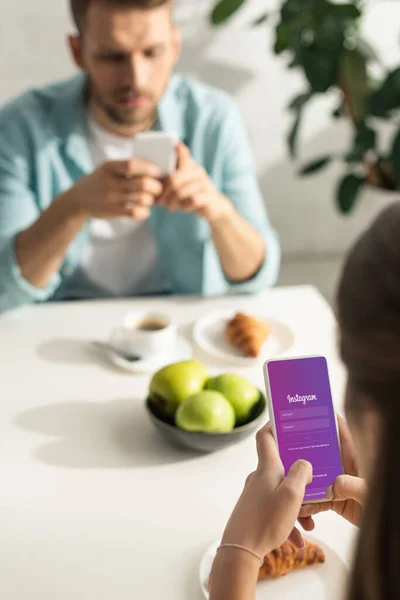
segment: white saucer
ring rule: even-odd
[[[256,600],[269,600],[273,599],[286,600],[292,600],[299,597],[299,590],[301,590],[301,598],[311,598],[317,600],[337,600],[343,596],[348,575],[347,568],[341,557],[326,544],[308,535],[305,537],[311,542],[316,543],[324,550],[326,561],[322,564],[308,567],[291,572],[285,576],[275,579],[263,581],[257,583]],[[209,596],[208,589],[208,582],[213,561],[220,542],[215,542],[208,549],[202,559],[199,572],[201,590],[207,600]]]
[[[281,322],[265,315],[254,314],[254,316],[265,321],[269,329],[269,335],[261,350],[259,357],[255,358],[244,357],[240,350],[231,345],[226,338],[225,329],[228,321],[232,319],[235,312],[224,310],[209,314],[197,321],[194,327],[193,332],[194,341],[202,350],[215,357],[231,363],[245,367],[249,367],[253,366],[259,362],[264,362],[269,359],[283,354],[289,350],[294,342],[294,335],[292,331],[288,326]]]
[[[167,365],[172,363],[190,359],[193,355],[193,350],[191,345],[183,336],[178,336],[175,345],[166,353],[161,355],[157,355],[134,362],[127,361],[117,354],[111,351],[109,352],[109,356],[112,362],[117,366],[125,370],[135,373],[151,373],[158,370]],[[113,338],[111,334],[110,343],[113,344]]]

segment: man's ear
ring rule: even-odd
[[[172,37],[173,50],[174,56],[174,60],[175,64],[177,63],[180,57],[182,45],[182,35],[181,31],[178,27],[174,26],[173,28]]]
[[[69,35],[67,40],[71,55],[76,66],[81,69],[84,69],[83,59],[82,58],[82,43],[80,35]]]

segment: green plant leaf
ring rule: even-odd
[[[390,72],[381,87],[376,90],[371,94],[369,102],[371,114],[378,117],[386,118],[390,116],[390,112],[400,107],[400,68]]]
[[[226,21],[243,5],[246,0],[220,0],[213,10],[211,14],[211,21],[213,25],[221,25]]]
[[[332,54],[328,57],[321,54],[317,48],[313,47],[308,49],[303,49],[301,53],[302,58],[300,60],[301,63],[308,81],[314,92],[319,93],[325,93],[336,81],[336,77],[339,65],[339,61],[337,55]]]
[[[351,165],[354,165],[355,163],[359,164],[363,162],[362,161],[363,156],[361,154],[361,156],[357,153],[352,150],[351,149],[348,153],[344,154],[343,158],[345,162]]]
[[[340,61],[344,40],[344,27],[341,21],[327,16],[321,25],[313,31],[303,26],[296,42],[296,53],[303,68],[311,88],[315,92],[323,93],[328,90],[332,85],[336,83],[340,65]],[[313,41],[307,45],[305,42],[306,36],[310,37],[310,34],[314,36]]]
[[[400,67],[392,71],[387,75],[387,78],[385,83],[394,89],[398,91],[400,90]]]
[[[344,4],[331,4],[330,9],[335,16],[339,18],[349,20],[353,20],[357,19],[361,16],[361,12],[359,8],[353,4],[348,3]]]
[[[269,16],[269,14],[267,13],[263,13],[265,14],[260,15],[257,19],[252,22],[252,26],[254,27],[259,26],[263,24],[268,20]]]
[[[283,21],[288,21],[297,18],[303,12],[304,8],[304,0],[285,0],[282,5],[281,10],[281,17]]]
[[[290,103],[288,107],[289,110],[294,111],[298,111],[302,109],[306,103],[310,100],[313,95],[313,91],[307,91],[307,92],[297,95]]]
[[[362,162],[365,155],[369,150],[375,149],[376,143],[376,131],[371,128],[364,123],[361,123],[358,127],[354,138],[353,145],[351,150],[345,157],[346,162],[352,163],[353,162]]]
[[[290,30],[287,25],[281,22],[276,28],[275,33],[275,38],[274,51],[276,54],[280,54],[289,48],[290,36]]]
[[[376,131],[370,127],[365,123],[363,123],[358,126],[355,141],[356,146],[361,147],[366,151],[375,148],[376,142]]]
[[[361,164],[362,162],[363,155],[361,155],[357,153],[352,150],[351,150],[343,156],[344,161],[349,164],[354,166],[354,164]]]
[[[338,186],[336,199],[339,210],[344,214],[350,213],[354,206],[361,190],[365,183],[365,179],[357,174],[351,173],[345,176],[340,182]]]
[[[392,168],[394,178],[398,186],[400,186],[400,129],[394,137],[391,153],[391,160],[390,160]]]
[[[301,122],[302,114],[300,110],[296,116],[291,129],[288,136],[288,146],[290,155],[292,159],[296,157],[297,151],[297,140]]]
[[[312,174],[324,168],[331,162],[332,158],[331,156],[325,156],[314,160],[302,167],[299,173],[302,176]]]

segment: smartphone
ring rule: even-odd
[[[178,138],[175,134],[161,131],[148,131],[136,135],[133,141],[133,153],[135,157],[155,163],[161,170],[161,177],[165,177],[170,174],[176,169],[177,161],[176,147],[178,142]]]
[[[313,468],[313,480],[306,488],[304,503],[320,502],[326,500],[326,490],[343,471],[336,416],[334,411],[326,357],[321,356],[313,357],[289,358],[267,361],[264,366],[264,372],[270,418],[278,449],[286,474],[293,463],[299,459],[304,459],[310,462]]]

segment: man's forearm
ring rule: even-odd
[[[73,194],[70,190],[54,199],[52,203],[29,228],[21,232],[16,236],[15,245],[16,256],[22,273],[26,280],[36,287],[43,288],[48,284],[52,277],[59,269],[64,259],[66,251],[86,220],[74,207]]]
[[[224,271],[228,278],[236,282],[246,281],[256,274],[264,261],[266,250],[264,241],[260,235],[250,224],[246,222],[230,203],[230,205],[225,212],[215,220],[210,222],[212,234],[212,238],[217,251]]]

